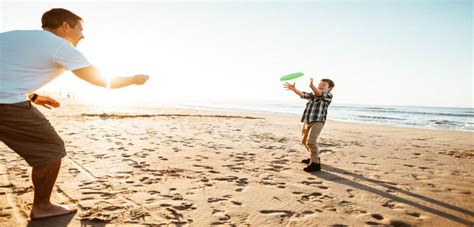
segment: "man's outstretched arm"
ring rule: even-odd
[[[84,80],[94,85],[106,88],[111,88],[113,89],[120,88],[135,84],[136,85],[141,85],[145,83],[148,79],[147,75],[138,74],[133,76],[125,77],[119,77],[119,76],[111,78],[108,86],[106,78],[102,76],[102,75],[98,69],[92,66],[83,68],[72,71],[75,75]]]

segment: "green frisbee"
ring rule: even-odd
[[[295,79],[300,77],[304,75],[304,73],[298,72],[296,73],[294,73],[286,75],[280,78],[280,81],[285,81]]]

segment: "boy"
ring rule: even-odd
[[[283,85],[287,90],[291,90],[302,98],[308,100],[301,121],[304,122],[302,133],[302,143],[310,153],[310,158],[301,161],[309,165],[302,170],[308,172],[321,171],[318,146],[317,145],[317,140],[325,123],[327,115],[327,110],[332,100],[333,95],[330,92],[335,85],[333,81],[329,79],[321,79],[317,88],[313,84],[313,80],[311,77],[310,82],[310,87],[313,92],[308,93],[302,92],[295,88],[295,83],[291,84],[287,82]]]

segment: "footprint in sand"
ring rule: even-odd
[[[334,207],[332,206],[324,206],[323,209],[325,209],[329,211],[333,211],[334,212],[338,210]]]
[[[417,212],[411,211],[407,211],[406,214],[407,214],[414,217],[419,218],[420,218],[421,214]]]
[[[322,212],[319,210],[312,211],[310,210],[306,210],[308,211],[304,211],[300,214],[302,215],[297,215],[300,216],[304,217],[313,215],[315,212]]]
[[[348,201],[344,200],[343,200],[339,202],[339,205],[344,206],[351,205],[352,203]]]
[[[368,225],[371,225],[380,226],[383,224],[381,223],[370,221],[369,221],[365,223]]]
[[[352,164],[357,164],[370,165],[375,166],[380,164],[372,163],[358,162],[352,162]]]
[[[84,192],[80,192],[84,195],[98,195],[103,198],[106,199],[111,198],[115,196],[113,193],[104,192],[94,191],[82,191]]]
[[[278,184],[277,187],[278,188],[284,189],[287,187],[283,185],[287,184],[283,182],[278,182],[280,183],[276,183]]]
[[[160,192],[155,190],[152,190],[148,191],[148,194],[152,195],[159,194],[160,194]]]
[[[151,203],[152,203],[158,199],[155,198],[149,198],[144,201],[148,204]]]
[[[240,179],[236,180],[236,185],[240,187],[246,187],[248,184],[248,178],[238,178]]]
[[[220,174],[220,172],[218,171],[212,170],[207,171],[212,174]]]
[[[389,226],[405,227],[407,227],[412,226],[412,225],[399,220],[390,220],[389,222]]]
[[[183,216],[183,215],[179,213],[175,210],[170,207],[166,207],[163,213],[162,212],[162,216],[168,219],[174,219],[179,220],[184,217]]]
[[[323,199],[327,198],[323,196],[326,196],[321,193],[317,192],[314,192],[310,194],[302,194],[299,200],[299,201],[304,202],[302,201],[318,202],[323,203],[322,199]],[[296,194],[296,192],[293,192],[293,194]]]
[[[9,220],[12,216],[10,213],[2,212],[0,212],[0,221],[4,221]]]
[[[260,213],[268,215],[277,215],[281,217],[291,217],[294,213],[292,211],[284,210],[260,210]]]
[[[235,201],[231,201],[231,203],[237,206],[242,206],[242,203],[240,202]]]
[[[225,211],[214,208],[213,209],[211,214],[217,218],[218,220],[219,221],[212,222],[211,225],[220,225],[229,224],[228,222],[231,218]]]
[[[244,168],[240,166],[245,164],[243,163],[234,163],[236,164],[228,165],[222,165],[222,167],[225,167],[233,171],[234,172],[239,172]]]
[[[163,161],[167,161],[168,159],[162,156],[158,156],[159,159]]]
[[[76,168],[69,168],[68,170],[68,174],[69,172],[72,176],[76,177],[74,176],[78,176],[76,175],[80,173],[80,171]]]
[[[372,217],[378,220],[383,220],[384,219],[382,215],[378,214],[371,214]]]
[[[222,201],[226,201],[228,199],[224,198],[208,198],[208,203],[214,203]]]
[[[272,164],[271,163],[270,168],[265,168],[265,170],[270,171],[279,172],[283,170],[287,170],[291,168],[287,167],[285,167],[280,165]]]
[[[310,185],[308,186],[314,185],[318,185],[324,183],[321,181],[302,181],[301,183],[305,185]]]
[[[183,203],[182,201],[180,205],[177,205],[171,207],[177,210],[183,211],[190,210],[195,210],[197,209],[194,205],[193,203],[187,201],[183,201]]]
[[[222,177],[214,178],[213,180],[221,181],[232,182],[240,178],[236,177],[238,176],[225,176],[227,177]]]
[[[349,196],[349,198],[353,198],[354,196],[351,192],[354,190],[352,189],[347,189],[346,191],[348,192]]]
[[[385,207],[392,209],[396,208],[400,208],[394,200],[390,200],[386,201],[383,205],[382,203],[382,206]]]
[[[175,147],[173,147],[173,151],[176,152],[182,151],[182,149]]]
[[[329,154],[335,154],[335,152],[333,150],[329,149],[322,149],[318,152],[320,152],[320,154],[328,153]]]

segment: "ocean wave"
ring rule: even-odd
[[[181,114],[108,114],[104,113],[98,114],[90,114],[84,113],[79,116],[86,117],[98,117],[102,119],[114,119],[135,118],[141,118],[162,117],[202,117],[223,118],[230,118],[249,119],[263,119],[265,118],[246,116],[224,115],[209,115]]]
[[[445,125],[460,126],[464,126],[465,124],[464,122],[460,122],[447,120],[431,120],[427,121],[431,124],[440,125]]]
[[[355,109],[372,110],[396,110],[396,108],[384,107],[369,107],[353,106],[342,106],[337,105],[333,106],[333,108],[346,109]]]
[[[407,120],[403,118],[401,118],[388,117],[378,116],[369,116],[361,115],[357,115],[357,117],[362,118],[372,119],[385,120]]]
[[[464,123],[463,128],[467,130],[474,130],[474,123]]]
[[[423,111],[403,110],[390,109],[378,108],[361,108],[357,107],[349,108],[344,107],[344,109],[352,109],[355,111],[364,111],[377,113],[396,114],[403,114],[418,115],[439,116],[459,117],[466,118],[472,118],[474,117],[474,113],[470,112],[449,113],[443,112],[431,112]],[[335,109],[341,107],[334,107]]]
[[[454,130],[461,131],[473,131],[474,126],[472,120],[474,117],[474,112],[469,108],[455,108],[433,107],[396,107],[374,106],[363,106],[356,105],[352,106],[344,105],[332,105],[328,111],[328,119],[356,122],[372,123],[422,128]],[[262,104],[258,105],[240,104],[228,105],[230,104],[215,104],[211,105],[207,104],[195,104],[184,106],[187,107],[223,110],[229,111],[252,112],[287,113],[301,115],[304,109],[304,105],[288,104]]]

